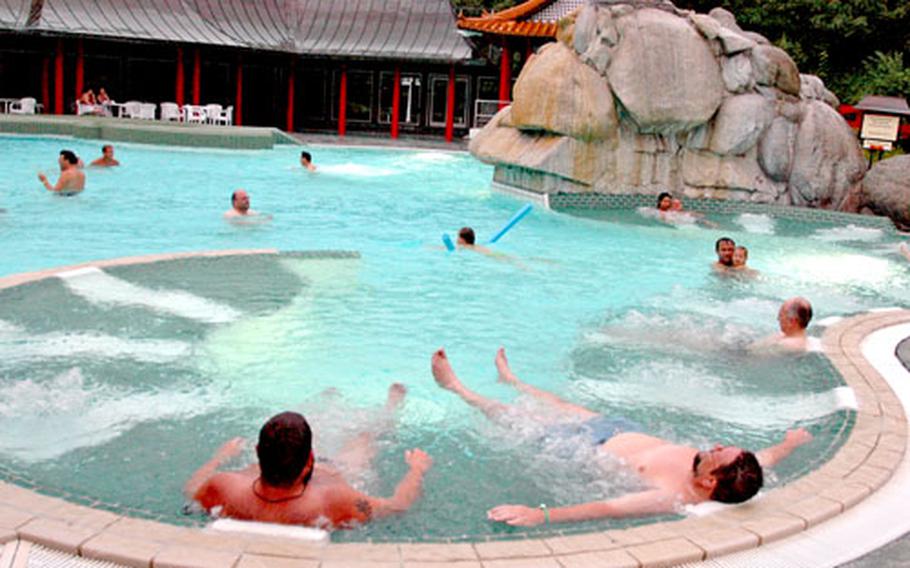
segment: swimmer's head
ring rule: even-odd
[[[66,163],[67,164],[74,166],[78,164],[78,158],[75,153],[70,150],[61,150],[59,154],[58,160],[62,169]]]
[[[673,199],[671,194],[667,192],[663,192],[658,195],[657,201],[657,209],[660,211],[669,211],[671,208]]]
[[[677,198],[673,198],[671,201],[671,210],[676,211],[682,211],[683,209],[683,205],[681,200]]]
[[[693,475],[695,483],[710,492],[710,499],[724,503],[740,503],[746,501],[755,495],[763,485],[763,472],[755,454],[733,446],[716,446],[713,450],[697,452],[693,464]]]
[[[233,209],[237,210],[238,212],[245,213],[250,209],[250,198],[246,191],[239,189],[232,193],[231,201]]]
[[[458,244],[464,246],[464,245],[473,246],[476,240],[474,232],[472,228],[468,227],[464,227],[459,230],[458,237]]]
[[[104,157],[109,159],[113,158],[114,154],[114,147],[110,144],[102,146],[102,152]]]
[[[312,157],[310,153],[306,151],[302,151],[301,154],[300,161],[301,159],[301,164],[306,167],[306,166],[310,165],[312,161]]]
[[[778,320],[781,331],[786,335],[803,332],[807,327],[813,316],[812,306],[808,300],[802,297],[795,297],[785,301],[779,311]]]
[[[735,267],[741,267],[746,265],[748,257],[748,249],[742,245],[735,247],[732,259],[733,265]]]
[[[261,429],[256,450],[261,472],[262,482],[277,487],[290,487],[303,475],[303,482],[307,484],[313,472],[312,433],[309,425],[303,416],[295,412],[284,412],[271,418]]]
[[[733,261],[732,259],[735,249],[735,243],[730,237],[722,237],[715,242],[715,251],[717,254],[719,263],[725,266],[732,266]]]

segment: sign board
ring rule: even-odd
[[[873,150],[885,152],[890,152],[893,148],[892,143],[887,141],[872,139],[864,139],[863,142],[863,148]]]
[[[900,116],[894,116],[865,113],[863,117],[861,132],[860,137],[864,139],[873,139],[881,141],[893,142],[897,140],[900,122]]]

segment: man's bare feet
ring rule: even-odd
[[[407,393],[407,390],[406,386],[400,383],[394,383],[389,387],[386,405],[386,410],[394,410],[402,403]]]
[[[519,381],[509,367],[507,359],[504,350],[504,348],[500,347],[495,358],[495,363],[498,373],[499,381],[507,384],[517,385]]]
[[[434,353],[431,359],[431,367],[434,378],[439,386],[448,390],[455,391],[462,385],[455,374],[447,357],[443,348],[441,348]]]

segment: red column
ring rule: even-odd
[[[64,113],[64,64],[63,39],[58,39],[56,55],[55,56],[55,76],[54,93],[55,97],[54,106],[54,113],[60,115]]]
[[[511,101],[511,52],[508,44],[504,38],[502,47],[500,75],[499,96],[500,101]],[[499,106],[500,109],[507,106],[505,102],[501,102]]]
[[[396,66],[394,73],[393,95],[391,121],[391,139],[397,139],[399,134],[400,97],[400,85],[401,81],[400,66]]]
[[[51,113],[50,90],[49,84],[50,82],[49,70],[50,66],[50,60],[49,56],[45,56],[42,60],[42,82],[41,87],[42,91],[42,103],[44,107],[44,113]]]
[[[453,141],[454,127],[455,93],[455,70],[454,64],[450,66],[447,90],[446,106],[447,104],[446,115],[445,139],[448,143]]]
[[[338,135],[341,137],[345,136],[346,132],[346,117],[347,95],[347,77],[346,68],[342,67],[341,71],[340,82],[338,125]]]
[[[530,38],[526,38],[526,45],[524,62],[522,63],[526,64],[528,60],[533,54],[533,50]]]
[[[192,97],[193,105],[200,105],[200,91],[201,69],[201,61],[200,50],[197,46],[194,51],[194,63],[192,81]]]
[[[294,115],[295,93],[295,64],[292,59],[290,67],[288,81],[287,110],[286,131],[290,132],[294,132]]]
[[[236,77],[235,111],[234,124],[240,126],[243,124],[242,119],[243,95],[243,71],[242,60],[238,58]]]
[[[75,89],[76,93],[75,98],[78,99],[84,91],[84,52],[83,41],[81,38],[77,40],[77,51],[75,77]]]
[[[175,101],[177,105],[181,106],[184,104],[185,90],[184,82],[185,80],[183,51],[182,47],[178,47],[177,50],[176,71],[175,90]]]

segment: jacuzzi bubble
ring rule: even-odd
[[[744,213],[739,215],[735,219],[736,223],[743,227],[749,233],[769,235],[775,233],[775,222],[773,218],[768,215],[762,214]]]
[[[872,242],[880,240],[884,237],[884,233],[881,229],[864,227],[848,224],[847,226],[831,228],[819,229],[814,233],[813,238],[828,242],[849,242],[853,241],[868,242]]]

